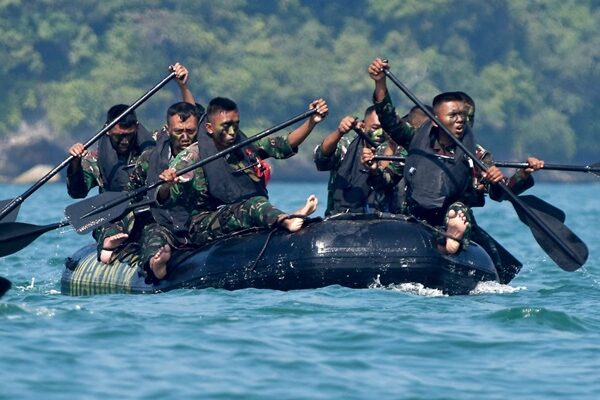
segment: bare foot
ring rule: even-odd
[[[316,211],[318,203],[317,197],[312,193],[307,199],[305,205],[301,208],[291,213],[291,215],[296,215],[307,216],[311,214]],[[304,222],[304,218],[285,218],[286,216],[280,220],[282,225],[290,232],[295,232],[301,229]]]
[[[167,272],[167,263],[171,257],[171,247],[167,244],[160,248],[154,256],[150,259],[149,264],[150,268],[154,274],[157,279],[162,279],[166,276]]]
[[[448,214],[448,221],[446,231],[447,235],[445,249],[446,253],[450,254],[454,254],[459,251],[460,246],[460,242],[468,226],[468,223],[465,214],[461,211],[450,210]]]
[[[100,261],[105,264],[110,263],[113,252],[113,250],[123,243],[128,237],[128,234],[124,233],[118,233],[108,237],[104,239],[103,243],[103,247],[101,251],[100,257]]]

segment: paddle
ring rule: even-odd
[[[515,209],[520,219],[529,226],[535,239],[542,248],[559,267],[566,271],[574,271],[581,267],[586,261],[588,256],[588,250],[586,245],[560,221],[548,214],[535,212],[522,201],[503,183],[498,184]],[[477,167],[483,171],[487,171],[485,164],[471,153],[437,118],[389,69],[383,69],[384,74],[441,129],[446,133],[451,140],[469,156]]]
[[[580,172],[584,172],[591,173],[597,176],[600,176],[600,163],[596,163],[589,166],[588,165],[582,166],[569,165],[551,164],[545,164],[542,169],[549,170],[569,171]],[[517,168],[527,168],[528,164],[524,162],[495,162],[496,167]]]
[[[119,217],[130,206],[124,203],[133,198],[140,196],[164,183],[164,181],[160,180],[135,190],[128,193],[109,192],[105,192],[97,196],[82,201],[69,206],[65,210],[65,214],[68,220],[78,233],[83,234],[88,232],[106,223]],[[245,140],[189,166],[177,171],[176,175],[180,176],[228,154],[233,152],[258,140],[315,114],[318,110],[312,109],[292,118],[287,121],[263,131]]]
[[[36,238],[49,231],[68,225],[68,221],[62,221],[57,223],[41,226],[26,223],[12,222],[0,224],[0,257],[3,257],[19,251],[35,240]]]
[[[11,287],[11,282],[7,279],[3,277],[0,277],[0,299]]]
[[[600,163],[596,163],[589,166],[588,165],[582,166],[571,165],[551,164],[546,164],[540,169],[549,170],[569,171],[576,172],[584,172],[591,173],[597,176],[600,176]],[[494,162],[495,166],[506,168],[527,168],[529,165],[525,162],[512,162],[501,161],[497,162]],[[393,161],[404,162],[406,157],[396,156],[377,155],[373,157],[374,161]]]
[[[4,219],[25,200],[44,184],[71,162],[75,157],[71,155],[63,161],[41,178],[37,182],[21,195],[11,200],[4,206],[0,212],[0,222],[10,222],[16,220],[11,217]],[[175,73],[172,72],[137,100],[117,117],[98,132],[89,140],[83,145],[86,150],[117,124],[119,120],[129,113],[137,108],[164,86],[168,82],[175,77]]]

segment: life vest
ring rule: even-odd
[[[327,211],[327,215],[344,212],[359,213],[363,213],[367,211],[367,206],[369,202],[369,197],[372,191],[367,183],[368,174],[362,171],[364,168],[361,162],[361,156],[364,145],[364,140],[358,135],[350,144],[345,154],[338,167],[337,172],[331,187],[332,193],[332,209]]]
[[[471,187],[472,177],[467,155],[461,148],[457,146],[453,157],[439,157],[432,147],[432,125],[429,121],[417,131],[410,144],[409,151],[404,170],[404,174],[407,184],[407,195],[410,201],[414,202],[421,208],[430,210],[446,208],[461,197]],[[462,144],[473,154],[475,146],[472,132],[467,126],[461,140]]]
[[[163,171],[169,167],[169,163],[172,158],[169,133],[163,130],[157,139],[156,146],[150,155],[146,180],[146,184],[151,184],[160,180],[159,176]],[[185,234],[187,231],[187,225],[189,217],[189,213],[186,208],[180,205],[176,205],[167,209],[153,204],[150,209],[154,220],[159,224],[167,227],[174,233],[180,233]],[[148,194],[149,198],[155,199],[158,188],[154,188]]]
[[[98,151],[98,166],[100,171],[102,182],[100,186],[100,192],[109,191],[126,191],[129,180],[129,172],[128,167],[144,150],[155,145],[155,142],[150,133],[140,124],[132,147],[130,153],[126,159],[118,156],[116,151],[112,146],[109,135],[103,135],[99,142]]]
[[[260,159],[256,154],[256,147],[251,144],[246,147],[235,151],[226,156],[218,158],[202,167],[208,187],[208,191],[211,197],[215,207],[225,204],[233,204],[257,196],[268,197],[264,172],[258,176],[253,169],[260,166]],[[203,128],[198,131],[198,142],[200,161],[217,153],[218,151],[210,134]],[[234,145],[247,138],[240,131],[236,137]],[[235,163],[235,167],[229,163]]]

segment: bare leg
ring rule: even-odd
[[[157,279],[162,279],[166,276],[167,272],[167,263],[171,257],[171,247],[167,244],[158,250],[158,252],[149,260],[149,264],[150,268],[154,274]]]
[[[447,236],[445,247],[441,247],[439,251],[449,254],[455,254],[460,249],[460,242],[464,234],[468,227],[468,223],[465,214],[461,211],[450,210],[448,214],[448,221],[446,229]]]
[[[109,264],[114,250],[116,248],[121,244],[128,238],[128,234],[124,233],[119,233],[108,237],[104,239],[103,243],[103,247],[100,254],[100,261],[105,264]]]
[[[317,209],[318,201],[317,197],[312,193],[307,199],[305,205],[301,208],[290,214],[295,215],[307,216],[313,213]],[[301,229],[303,225],[304,220],[301,218],[285,218],[288,216],[284,216],[280,219],[281,225],[291,232],[295,232]]]

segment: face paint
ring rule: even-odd
[[[372,139],[377,143],[379,144],[383,142],[384,134],[384,132],[382,128],[377,128],[379,129],[372,130],[368,132],[368,136]]]

